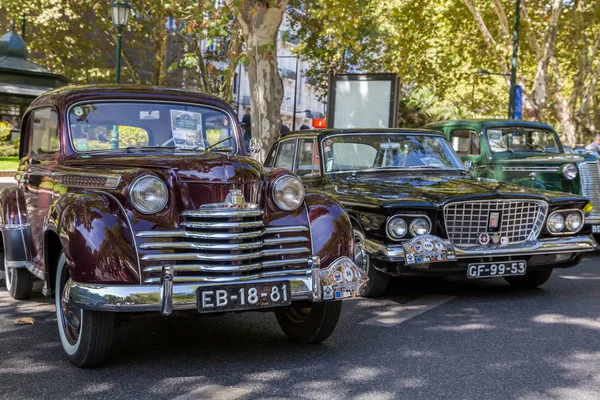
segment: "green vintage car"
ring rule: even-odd
[[[427,125],[426,128],[442,131],[451,143],[455,150],[475,176],[513,183],[528,187],[580,194],[588,198],[594,206],[586,219],[586,228],[594,234],[600,234],[600,172],[596,157],[589,155],[572,154],[566,153],[558,136],[552,127],[543,123],[515,120],[479,119],[477,120],[454,120],[437,122]]]

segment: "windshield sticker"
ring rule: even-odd
[[[83,138],[77,138],[79,139],[74,139],[74,144],[75,148],[79,151],[86,151],[88,150],[87,143],[87,139]]]
[[[171,110],[171,127],[174,144],[176,147],[183,148],[194,148],[199,147],[201,150],[205,148],[202,138],[202,114],[195,112],[176,110]]]
[[[77,116],[79,117],[83,115],[84,113],[82,107],[76,107],[73,109],[73,113]]]

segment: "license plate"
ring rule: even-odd
[[[467,277],[470,278],[497,277],[504,276],[513,276],[524,275],[526,272],[526,261],[508,261],[510,262],[492,263],[486,263],[468,264]]]
[[[283,282],[233,285],[215,286],[208,288],[199,288],[197,291],[197,307],[200,312],[206,312],[225,311],[274,307],[290,305],[291,301],[291,290],[289,282],[285,281]]]
[[[600,225],[592,225],[592,233],[596,234],[599,233],[600,233]]]

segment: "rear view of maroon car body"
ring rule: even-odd
[[[230,107],[220,99],[197,93],[166,89],[134,87],[91,86],[65,88],[45,94],[32,103],[23,120],[19,167],[15,186],[5,189],[0,195],[2,239],[8,291],[16,300],[29,297],[35,277],[42,280],[44,294],[55,297],[60,340],[70,361],[81,368],[102,365],[109,355],[114,331],[126,313],[175,314],[255,310],[274,311],[285,334],[300,342],[321,342],[335,329],[342,308],[339,299],[358,297],[367,277],[352,263],[352,228],[346,212],[331,198],[319,193],[305,193],[302,184],[289,171],[265,168],[247,156],[236,117]]]

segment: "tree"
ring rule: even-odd
[[[252,135],[258,137],[262,140],[263,149],[267,149],[271,146],[279,132],[281,124],[280,109],[283,97],[283,83],[278,70],[276,55],[277,36],[289,0],[226,0],[227,7],[235,13],[246,45],[248,61],[247,69],[251,91],[252,117]]]

